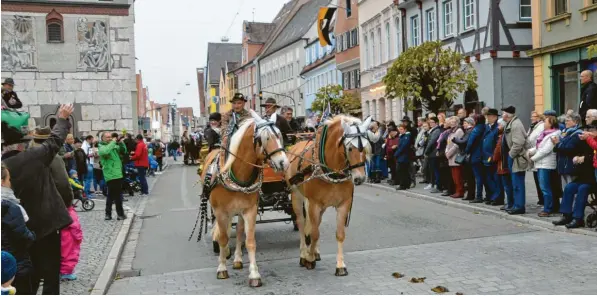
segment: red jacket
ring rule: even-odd
[[[587,144],[595,151],[597,151],[597,139],[592,137],[588,137],[586,140]],[[596,168],[597,168],[597,154],[594,153],[593,160],[593,167]]]
[[[132,155],[130,159],[134,161],[134,165],[137,167],[143,167],[148,168],[149,166],[148,150],[146,144],[141,140],[142,141],[138,141],[136,147],[134,155]]]
[[[399,142],[399,136],[397,135],[396,137],[392,138],[388,137],[386,140],[386,144],[385,148],[386,156],[388,159],[393,159],[394,157],[394,153],[396,149],[392,149],[392,146],[398,146]]]

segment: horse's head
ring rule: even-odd
[[[250,113],[255,121],[254,138],[254,146],[259,159],[263,161],[269,161],[271,167],[278,171],[285,171],[289,166],[289,161],[286,155],[280,130],[275,126],[276,116],[275,112],[270,118],[261,118],[254,110],[249,110]]]
[[[371,146],[368,137],[368,129],[371,122],[371,117],[369,117],[363,122],[356,118],[342,117],[341,121],[343,132],[339,145],[343,145],[347,161],[348,167],[350,171],[355,185],[360,185],[366,180],[365,161],[371,156]]]

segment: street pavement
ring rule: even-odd
[[[320,248],[323,257],[314,271],[300,268],[298,262],[299,235],[292,230],[292,225],[282,223],[258,224],[256,234],[258,264],[264,285],[257,289],[248,287],[248,270],[233,270],[228,261],[230,280],[216,280],[217,257],[212,253],[210,234],[200,242],[188,238],[196,218],[199,201],[199,188],[193,186],[197,180],[196,167],[172,166],[158,181],[141,216],[143,222],[136,243],[132,268],[140,272],[138,276],[114,280],[108,294],[399,294],[432,294],[431,288],[440,285],[449,289],[449,293],[480,294],[588,294],[596,291],[597,238],[593,237],[535,229],[515,222],[460,209],[449,207],[364,186],[357,187],[350,224],[345,244],[345,258],[349,275],[341,278],[334,276],[336,250],[334,209],[328,209],[323,217]],[[425,283],[409,283],[410,277],[426,277]],[[280,214],[265,213],[264,218],[284,217]],[[391,277],[394,272],[402,273],[406,277],[399,279]],[[244,262],[248,268],[248,258],[245,251]]]

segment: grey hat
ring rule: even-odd
[[[471,125],[475,125],[475,122],[473,118],[469,117],[468,117],[464,119],[464,122],[466,122],[470,124]]]

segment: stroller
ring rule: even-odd
[[[95,206],[95,205],[94,201],[86,196],[83,192],[83,190],[78,189],[73,191],[74,194],[73,207],[76,207],[80,202],[82,206],[82,208],[86,211],[92,211]]]
[[[138,172],[137,170],[132,163],[130,163],[125,166],[125,174],[123,182],[123,190],[129,193],[130,196],[134,196],[135,191],[136,192],[140,192],[141,190],[141,186],[140,182],[138,178]]]

